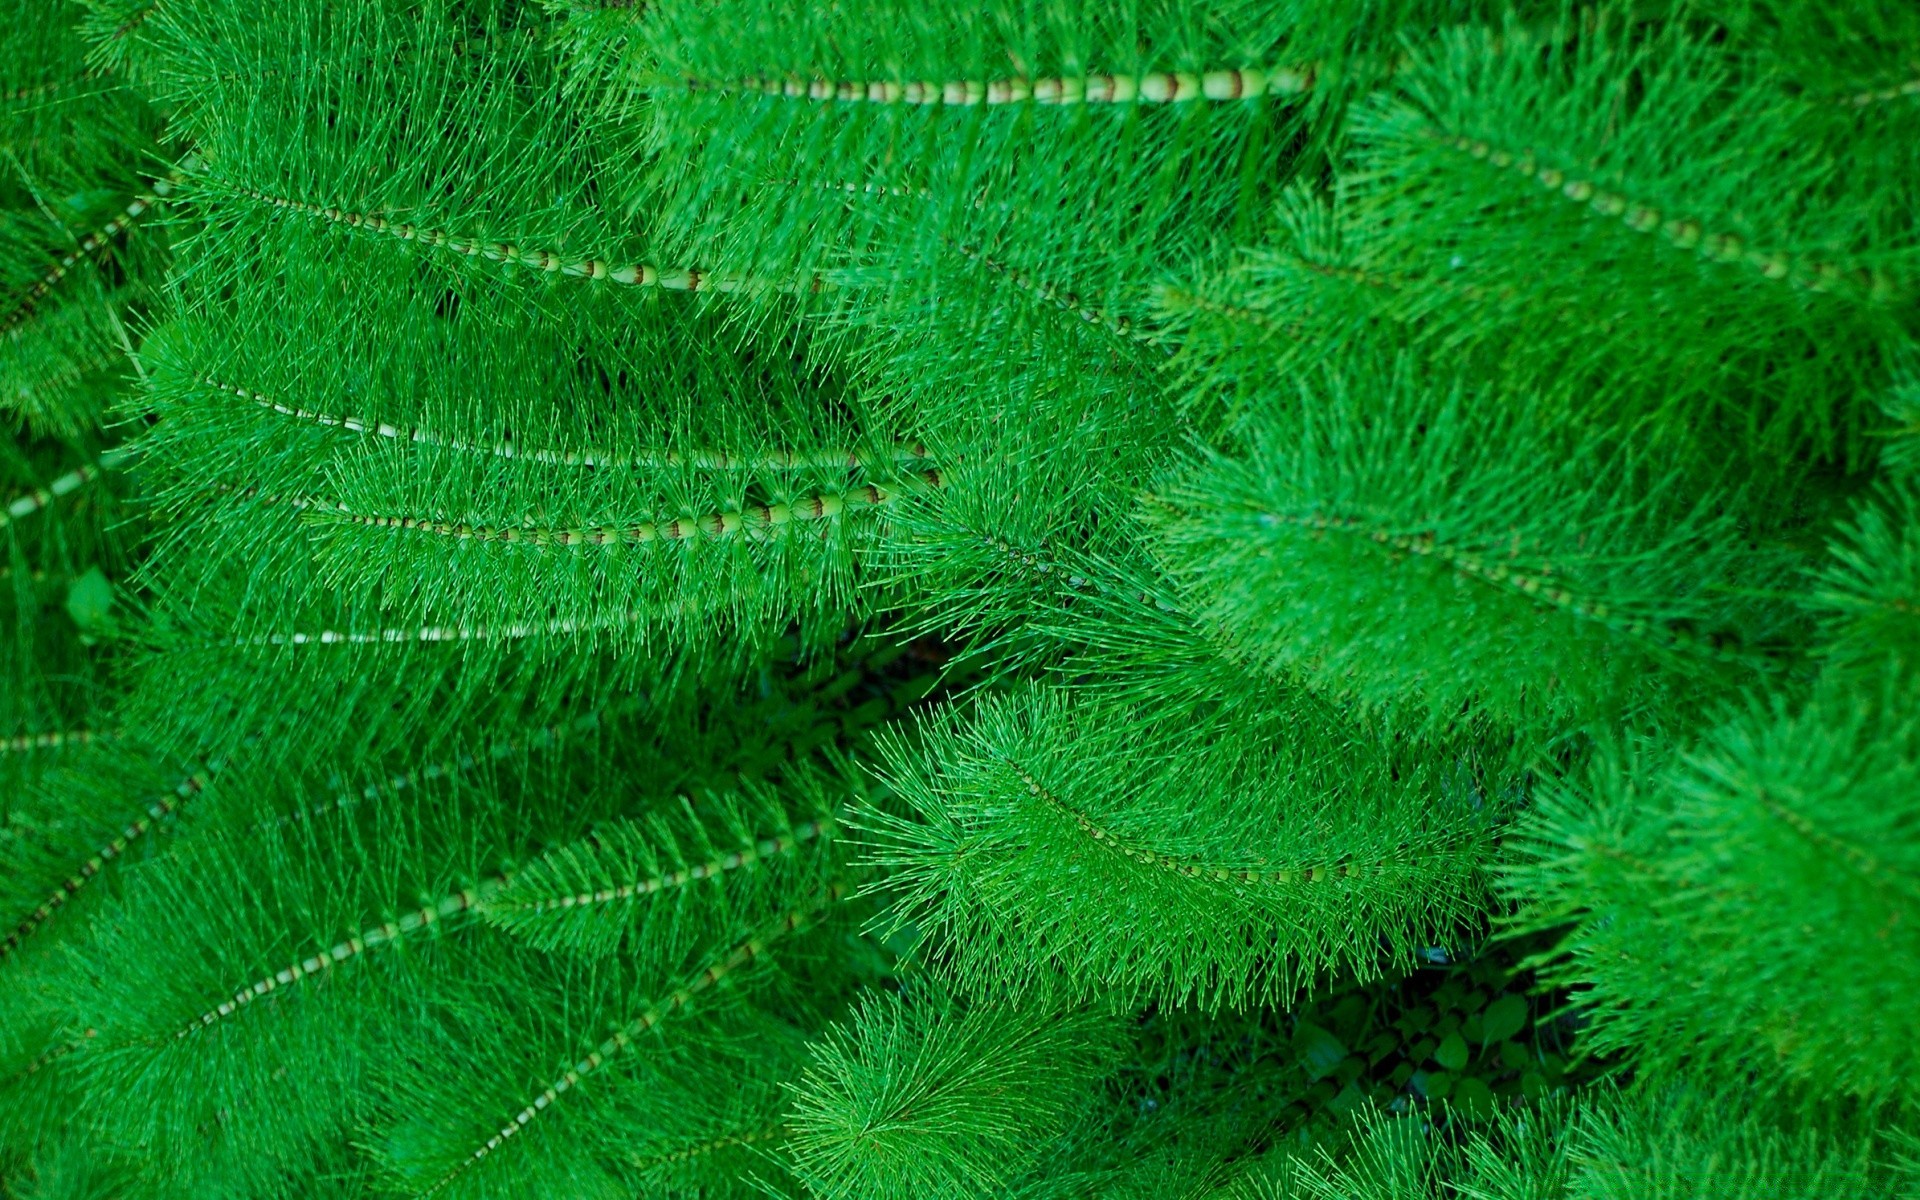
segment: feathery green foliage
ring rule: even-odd
[[[1175,1003],[1286,1003],[1331,971],[1367,978],[1425,946],[1450,940],[1478,901],[1490,813],[1467,764],[1450,764],[1396,780],[1388,764],[1317,741],[1309,727],[1272,741],[1223,725],[1202,729],[1170,725],[1124,708],[1074,704],[1055,692],[1035,691],[940,715],[882,747],[887,783],[911,807],[911,816],[870,808],[857,817],[899,897],[901,918],[944,934],[945,966],[971,991],[1007,987],[1080,997],[1104,993]]]
[[[995,1192],[1033,1163],[1049,1139],[1058,1135],[1114,1055],[1112,1024],[1093,1014],[1054,1013],[1041,1009],[959,1008],[948,998],[916,991],[905,997],[881,993],[866,1000],[850,1029],[830,1034],[812,1048],[812,1063],[798,1082],[789,1149],[801,1178],[819,1196],[887,1198],[978,1195]]]
[[[1582,3],[1529,0],[987,0],[983,3],[522,0],[13,0],[0,25],[0,1197],[901,1197],[1526,1200],[1910,1193],[1914,1150],[1915,572],[1920,20],[1907,0]]]
[[[626,820],[595,829],[585,840],[558,847],[519,870],[479,905],[482,918],[542,949],[639,958],[635,943],[662,947],[656,952],[673,961],[711,938],[713,930],[760,923],[777,915],[783,897],[823,889],[841,868],[831,847],[838,837],[839,797],[828,796],[820,781],[807,780],[809,795],[791,795],[792,810],[761,787],[737,797],[721,794],[682,799],[678,811],[658,812],[644,822]]]
[[[1537,925],[1571,923],[1545,970],[1554,978],[1585,983],[1579,1002],[1593,1021],[1586,1038],[1597,1048],[1635,1051],[1646,1066],[1700,1070],[1720,1062],[1806,1082],[1826,1093],[1911,1096],[1912,1006],[1904,1002],[1920,958],[1910,915],[1920,877],[1914,857],[1916,730],[1910,703],[1875,703],[1874,693],[1827,687],[1797,710],[1757,708],[1734,716],[1677,756],[1646,748],[1600,756],[1586,781],[1548,790],[1516,838],[1521,856],[1508,881],[1528,901],[1522,919]]]
[[[1233,375],[1411,344],[1469,366],[1476,378],[1501,382],[1543,413],[1633,425],[1650,443],[1696,439],[1724,454],[1809,443],[1827,453],[1856,438],[1863,412],[1845,402],[1884,378],[1892,354],[1910,338],[1915,242],[1901,215],[1875,203],[1888,176],[1837,169],[1834,149],[1806,139],[1798,107],[1767,84],[1742,82],[1725,56],[1679,33],[1643,37],[1602,17],[1578,32],[1502,24],[1449,31],[1413,53],[1394,83],[1357,105],[1340,171],[1330,192],[1295,189],[1281,205],[1272,239],[1201,290],[1174,287],[1163,302],[1232,361],[1259,357]]]
[[[116,72],[86,63],[87,50],[64,0],[23,0],[0,32],[0,342],[0,422],[71,438],[95,428],[126,370],[122,317],[148,303],[165,270],[167,236],[151,226],[172,189],[172,181],[157,162],[159,130],[149,107]]]
[[[1414,368],[1401,365],[1383,384],[1357,373],[1303,382],[1290,410],[1259,421],[1245,458],[1212,457],[1162,490],[1152,511],[1170,573],[1191,583],[1201,622],[1230,630],[1235,651],[1368,707],[1403,709],[1418,723],[1441,724],[1481,715],[1508,729],[1558,731],[1677,711],[1786,665],[1767,656],[1791,645],[1791,612],[1749,599],[1756,591],[1789,583],[1790,556],[1754,553],[1731,514],[1733,495],[1689,496],[1684,482],[1634,453],[1555,436],[1516,422],[1481,395],[1415,381]]]
[[[1828,671],[1870,689],[1889,674],[1895,687],[1904,692],[1920,668],[1920,489],[1910,480],[1888,485],[1880,494],[1863,501],[1832,543],[1832,560],[1821,574],[1821,586],[1812,601],[1825,620],[1823,645]]]
[[[1414,1200],[1442,1194],[1488,1200],[1765,1200],[1845,1195],[1889,1199],[1911,1195],[1912,1172],[1887,1166],[1873,1136],[1838,1120],[1830,1129],[1782,1127],[1771,1108],[1728,1114],[1724,1094],[1670,1089],[1642,1096],[1616,1094],[1604,1086],[1580,1102],[1548,1104],[1535,1111],[1511,1115],[1464,1135],[1435,1130],[1414,1118],[1370,1114],[1345,1148],[1286,1159],[1240,1185],[1237,1195],[1262,1200]]]

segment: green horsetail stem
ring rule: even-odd
[[[511,873],[503,873],[375,926],[368,927],[328,948],[237,990],[230,999],[201,1014],[175,1033],[181,1039],[236,1013],[255,1000],[319,974],[379,946],[393,944],[411,934],[451,920],[480,907],[511,880]],[[465,755],[447,762],[396,775],[356,791],[341,792],[327,809],[342,810],[379,796],[414,787],[427,780],[457,776],[479,764],[475,756]],[[601,721],[597,712],[564,725],[548,726],[524,738],[504,739],[488,749],[488,757],[499,760],[523,748],[547,747],[568,734],[596,727]],[[265,824],[286,824],[311,814],[304,810]]]
[[[118,857],[151,830],[155,824],[201,793],[219,765],[215,763],[190,775],[170,793],[150,802],[142,815],[130,822],[86,860],[0,942],[0,959],[4,958],[76,895],[112,860]]]
[[[666,1166],[699,1158],[737,1146],[746,1146],[773,1140],[789,1132],[791,1127],[782,1120],[742,1133],[703,1141],[663,1154],[647,1156],[631,1155],[628,1160],[634,1166],[644,1169]]]
[[[33,1059],[26,1066],[0,1082],[8,1085],[32,1076],[56,1062],[83,1048],[87,1042],[99,1036],[97,1028],[86,1028],[79,1039],[56,1044]]]
[[[403,241],[446,251],[450,254],[521,266],[531,271],[600,280],[627,286],[689,292],[818,292],[834,286],[826,277],[815,275],[803,284],[778,284],[690,267],[671,268],[642,263],[619,264],[607,259],[568,255],[545,249],[528,249],[507,243],[487,241],[392,220],[379,214],[366,214],[273,195],[253,189],[235,188],[236,192],[263,204],[356,229],[363,229]]]
[[[546,1088],[452,1170],[428,1187],[422,1195],[431,1197],[527,1127],[541,1112],[609,1061],[631,1048],[635,1041],[673,1014],[684,1010],[693,999],[727,977],[755,962],[776,942],[808,926],[820,911],[846,894],[846,884],[837,881],[829,885],[809,906],[792,910],[683,982],[678,988],[611,1035]]]
[[[315,975],[321,975],[375,948],[392,946],[414,933],[450,922],[469,912],[547,912],[649,895],[744,868],[794,850],[831,828],[830,822],[807,822],[787,834],[759,840],[751,848],[726,854],[708,863],[595,893],[513,904],[494,904],[495,897],[513,881],[513,871],[494,876],[376,925],[370,925],[328,948],[254,981],[176,1030],[175,1037],[185,1037],[227,1019],[253,1002]]]
[[[1306,94],[1315,84],[1313,68],[1263,67],[1211,69],[1200,72],[1161,72],[983,80],[917,81],[835,81],[826,79],[747,77],[734,84],[718,85],[694,79],[684,81],[688,91],[732,91],[820,101],[955,107],[1000,106],[1028,102],[1044,105],[1185,103],[1198,100],[1225,101]]]
[[[716,877],[791,853],[817,837],[830,838],[835,830],[832,821],[822,820],[796,824],[789,833],[758,839],[748,847],[728,853],[709,861],[610,888],[525,901],[489,899],[483,906],[488,914],[539,913],[590,907],[668,891],[704,879]]]
[[[340,509],[320,509],[318,520],[369,528],[397,529],[455,539],[536,546],[629,545],[692,540],[698,538],[764,540],[777,536],[777,530],[795,522],[834,521],[850,511],[887,505],[898,499],[903,490],[871,482],[842,492],[820,493],[790,502],[750,505],[741,510],[618,525],[583,527],[493,526],[410,516],[357,514]],[[937,469],[917,473],[917,480],[937,489],[942,483]]]
[[[566,451],[522,446],[510,440],[482,443],[440,436],[419,427],[407,427],[289,405],[250,388],[201,376],[193,377],[204,387],[246,399],[269,411],[298,420],[397,441],[551,465],[590,468],[690,467],[702,470],[725,471],[825,469],[857,469],[882,464],[896,465],[927,459],[926,446],[918,441],[896,443],[893,453],[884,457],[856,449],[786,450],[744,455],[721,450],[659,448],[624,454],[593,448]]]
[[[1040,783],[1037,778],[1012,759],[1003,759],[1030,795],[1069,817],[1085,834],[1113,855],[1191,879],[1243,885],[1312,883],[1367,874],[1385,874],[1389,864],[1357,864],[1350,861],[1288,868],[1256,867],[1233,867],[1204,863],[1131,845],[1124,839],[1097,824]]]
[[[1897,84],[1850,94],[1836,102],[1842,105],[1863,108],[1878,104],[1887,103],[1907,97],[1920,96],[1920,77]]]
[[[49,506],[56,500],[74,492],[97,479],[106,471],[117,468],[132,458],[135,451],[123,446],[105,451],[94,463],[84,465],[66,473],[40,488],[13,499],[4,510],[0,510],[0,529]]]
[[[1746,240],[1734,233],[1712,233],[1694,218],[1667,213],[1546,164],[1531,150],[1516,154],[1484,140],[1427,129],[1425,135],[1439,143],[1502,171],[1509,171],[1604,218],[1615,219],[1638,233],[1658,234],[1677,249],[1692,253],[1710,262],[1747,267],[1767,279],[1785,281],[1802,290],[1839,295],[1877,305],[1901,301],[1914,293],[1911,283],[1895,280],[1879,270],[1862,268],[1849,271],[1836,264],[1787,253],[1747,247]]]
[[[1597,624],[1613,632],[1665,648],[1685,651],[1715,660],[1747,666],[1755,665],[1749,658],[1645,617],[1620,614],[1604,601],[1578,595],[1553,579],[1549,564],[1536,571],[1517,571],[1505,564],[1438,543],[1431,534],[1404,535],[1369,526],[1362,518],[1261,512],[1257,520],[1269,528],[1284,526],[1308,531],[1309,536],[1319,537],[1330,531],[1347,534],[1384,548],[1389,554],[1434,558],[1462,577],[1523,598],[1540,607],[1564,612],[1576,619]]]
[[[1160,346],[1150,330],[1140,330],[1129,316],[1111,314],[1085,300],[1072,291],[1042,280],[996,259],[969,245],[953,245],[957,253],[1005,279],[1014,286],[1048,304],[1077,317],[1084,322],[1128,339]],[[1161,345],[1163,352],[1172,353],[1172,348]]]
[[[507,882],[508,876],[497,876],[376,925],[369,926],[330,947],[239,989],[234,995],[176,1030],[175,1038],[186,1037],[231,1016],[254,1001],[294,985],[307,977],[325,974],[334,967],[380,946],[394,944],[414,933],[448,921],[470,911]]]
[[[1264,312],[1207,296],[1187,288],[1166,286],[1159,289],[1157,294],[1161,304],[1170,309],[1187,309],[1206,313],[1211,316],[1242,322],[1295,341],[1302,341],[1309,335],[1306,327],[1298,322],[1284,322]]]
[[[64,731],[45,731],[18,735],[0,739],[0,753],[23,753],[39,751],[55,751],[113,740],[118,735],[113,731],[102,731],[90,729],[77,729]]]
[[[236,639],[229,644],[241,647],[325,645],[387,645],[511,641],[544,636],[566,636],[617,629],[641,623],[648,615],[636,610],[613,616],[593,619],[555,619],[542,622],[518,622],[495,626],[424,626],[409,628],[380,628],[369,630],[324,630],[255,635]]]
[[[156,180],[148,191],[135,196],[113,219],[88,234],[52,268],[31,286],[17,303],[13,311],[0,321],[0,331],[17,340],[21,329],[43,299],[81,262],[101,251],[145,213],[161,203],[173,190],[181,178],[179,172],[169,177]]]

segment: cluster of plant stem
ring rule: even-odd
[[[1920,1196],[1920,221],[1920,13],[1900,0],[1341,0],[990,0],[415,0],[13,0],[0,29],[0,882],[0,1196],[581,1198],[1495,1200]]]

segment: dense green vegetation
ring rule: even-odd
[[[1897,0],[1566,5],[1528,0],[996,0],[984,6],[901,0],[8,0],[0,35],[0,1196],[95,1197],[1532,1200],[1920,1197],[1920,226],[1920,10]]]

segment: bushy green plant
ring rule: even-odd
[[[1920,20],[1905,3],[1553,4],[1514,0],[848,2],[507,0],[14,0],[0,40],[0,1195],[263,1197],[1472,1197],[1895,1195],[1912,1185],[1916,818],[1915,419]]]

